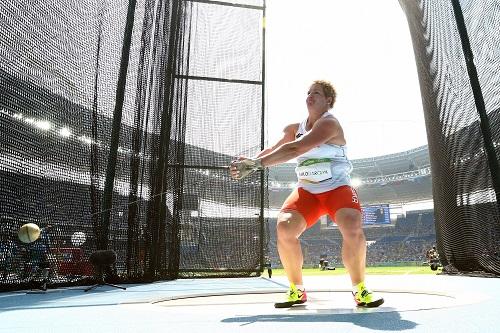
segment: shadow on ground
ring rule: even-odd
[[[305,322],[342,322],[351,323],[358,326],[375,330],[397,331],[414,329],[418,323],[402,319],[400,315],[396,310],[391,312],[362,313],[342,314],[294,314],[270,314],[250,316],[242,316],[223,319],[222,322],[227,323],[240,323],[246,325],[258,322],[286,322],[290,323]]]

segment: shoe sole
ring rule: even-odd
[[[293,306],[294,305],[300,304],[304,304],[305,302],[306,301],[298,300],[297,301],[293,301],[281,302],[275,303],[274,306],[276,308],[289,308]]]
[[[373,302],[367,303],[358,303],[357,306],[359,307],[363,307],[370,308],[377,307],[383,304],[384,302],[384,298],[383,300],[382,298],[378,300]]]

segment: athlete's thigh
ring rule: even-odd
[[[355,232],[359,232],[362,227],[362,216],[361,212],[357,209],[349,208],[342,208],[338,209],[335,215],[335,219],[336,223],[340,230],[342,234]]]
[[[282,211],[278,214],[277,223],[277,229],[278,237],[286,235],[285,237],[289,237],[296,238],[298,237],[306,230],[307,226],[306,220],[304,218],[299,212],[292,210]]]

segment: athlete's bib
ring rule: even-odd
[[[318,183],[328,179],[332,178],[332,174],[331,159],[325,158],[320,159],[308,159],[299,164],[295,169],[297,176],[300,181],[304,181],[314,183]]]

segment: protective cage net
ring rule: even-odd
[[[115,1],[93,0],[71,1],[16,0],[0,2],[0,284],[2,290],[93,283],[97,277],[91,254],[99,250],[113,250],[117,261],[106,269],[107,282],[136,282],[185,277],[258,276],[262,270],[267,237],[263,212],[267,202],[267,175],[260,171],[239,182],[229,178],[227,166],[236,156],[254,154],[262,149],[263,135],[264,42],[263,23],[265,8],[264,1],[217,1],[119,0]],[[18,236],[20,226],[32,222],[41,228],[41,236],[32,243],[23,243]]]
[[[500,276],[500,225],[498,175],[499,171],[494,162],[498,163],[500,144],[500,2],[492,0],[444,1],[418,0],[399,0],[407,16],[414,47],[424,107],[432,169],[434,205],[438,251],[445,273],[491,275]],[[464,56],[470,54],[462,44],[464,39],[461,33],[466,32],[473,57]],[[478,74],[469,74],[466,59],[473,60]],[[483,99],[485,119],[480,118],[481,107],[475,105]],[[474,95],[473,88],[482,90],[482,96]],[[474,77],[479,80],[475,84]]]

